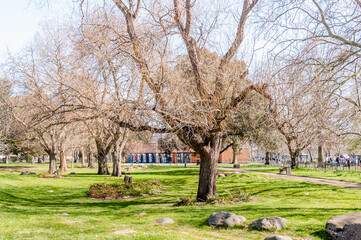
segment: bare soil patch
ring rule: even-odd
[[[32,169],[33,170],[39,170],[43,168],[34,167],[20,166],[14,166],[10,167],[4,166],[0,166],[0,172],[1,170],[6,171],[19,171]]]

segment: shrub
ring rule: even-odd
[[[112,199],[121,198],[129,196],[142,196],[146,194],[153,194],[159,191],[162,186],[159,180],[155,180],[142,183],[135,183],[131,184],[119,183],[98,183],[90,186],[90,188],[88,192],[88,196],[92,198],[103,198]]]

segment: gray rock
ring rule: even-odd
[[[23,171],[25,172],[21,172],[20,175],[36,175],[36,173],[35,172],[27,171]]]
[[[74,172],[72,172],[68,175],[76,175],[76,173]]]
[[[357,212],[353,213],[347,214],[337,216],[330,218],[326,224],[326,232],[330,234],[333,238],[333,239],[342,240],[361,240],[361,212]]]
[[[147,214],[145,212],[141,212],[139,213],[133,214],[133,216],[143,216]]]
[[[272,235],[274,236],[270,236],[266,238],[264,239],[266,240],[291,240],[293,239],[287,236],[279,235]]]
[[[162,218],[155,220],[155,223],[158,224],[174,224],[176,223],[173,219],[169,218]]]
[[[246,218],[242,216],[239,216],[235,214],[223,211],[221,211],[216,213],[216,212],[211,214],[209,218],[207,219],[208,225],[213,226],[224,226],[231,227],[238,226],[242,226],[245,224],[243,224],[246,220]]]
[[[225,177],[225,174],[220,173],[219,175],[218,173],[218,177]]]
[[[254,221],[248,226],[251,228],[255,228],[261,230],[268,230],[275,229],[279,230],[284,228],[286,225],[286,219],[279,217],[265,217]]]

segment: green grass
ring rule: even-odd
[[[327,169],[329,170],[308,169],[302,168],[298,168],[300,169],[292,169],[292,175],[309,177],[320,178],[330,179],[337,180],[354,182],[358,182],[361,183],[361,172],[359,171],[348,171],[346,167],[344,171],[340,170],[342,169],[337,170]],[[255,165],[241,165],[242,169],[258,171],[275,173],[279,173],[279,170],[280,166],[275,166]],[[234,167],[229,164],[227,165],[222,165],[222,167]]]
[[[122,181],[122,179],[105,176],[98,176],[95,169],[77,168],[71,169],[76,175],[68,175],[61,179],[48,179],[35,176],[19,176],[20,170],[0,170],[0,239],[184,239],[262,239],[274,233],[264,231],[250,230],[246,228],[228,229],[214,229],[206,225],[206,220],[212,212],[221,211],[229,211],[246,217],[248,223],[261,217],[272,216],[279,216],[287,219],[287,227],[278,233],[295,237],[307,237],[313,239],[328,239],[324,230],[326,221],[333,216],[346,213],[361,211],[361,190],[349,189],[303,182],[271,178],[255,174],[246,174],[234,175],[217,179],[217,190],[220,196],[233,189],[244,188],[252,194],[254,201],[231,205],[218,205],[171,207],[183,195],[196,195],[198,174],[199,168],[188,168],[164,166],[152,166],[146,169],[134,171],[132,175],[134,182],[143,182],[156,179],[160,180],[166,190],[159,195],[112,201],[86,198],[86,194],[91,184],[102,182],[112,183]],[[169,217],[175,220],[178,224],[171,226],[154,225],[154,220],[163,217]],[[112,235],[111,232],[122,229],[134,229],[137,233],[122,235]],[[39,173],[46,171],[44,164],[35,164],[39,169],[33,171]],[[146,216],[132,216],[140,212],[147,212]],[[87,221],[70,224],[69,221],[83,220]],[[65,212],[70,215],[66,216],[57,215]]]

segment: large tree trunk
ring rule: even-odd
[[[56,154],[52,152],[47,153],[49,154],[49,174],[55,174],[57,173],[56,158]]]
[[[65,153],[63,143],[61,143],[60,146],[60,165],[59,170],[61,173],[65,173],[68,172],[68,169],[66,161]]]
[[[99,150],[98,152],[98,173],[96,174],[101,175],[108,175],[109,173],[107,164],[106,155],[102,154],[104,153],[99,153]]]
[[[85,158],[83,149],[82,148],[79,152],[79,158],[82,164],[83,167],[85,164]]]
[[[265,161],[265,165],[270,165],[270,157],[271,153],[270,152],[266,152]]]
[[[322,167],[323,159],[323,155],[322,151],[323,153],[322,149],[323,151],[322,145],[319,145],[318,148],[318,167]]]
[[[120,152],[119,154],[118,149],[116,149],[112,151],[113,168],[112,176],[121,177],[122,173],[121,175],[121,161]]]
[[[299,154],[296,150],[296,152],[290,152],[291,160],[291,169],[297,168],[297,163]]]
[[[97,151],[98,167],[98,175],[108,175],[109,173],[107,163],[106,154],[107,156],[109,149],[108,151],[105,147],[104,148],[102,143],[100,140],[96,140]]]
[[[206,146],[198,150],[200,157],[200,165],[199,182],[197,196],[197,201],[206,201],[210,197],[216,196],[216,188],[217,168],[219,156],[221,149],[222,141],[222,137],[221,133],[217,133],[213,140],[210,142],[209,146]]]
[[[238,146],[235,144],[232,145],[233,155],[232,164],[234,164],[238,161],[237,160]]]
[[[88,168],[94,168],[94,164],[93,159],[91,147],[88,147],[87,157],[88,163]]]

